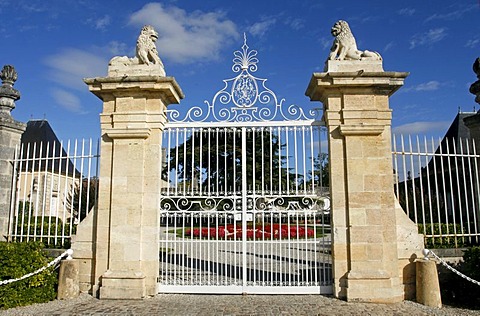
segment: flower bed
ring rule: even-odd
[[[303,227],[293,225],[281,224],[259,224],[254,227],[252,226],[247,227],[246,234],[247,239],[265,239],[269,240],[274,239],[303,238],[312,238],[315,236],[315,232],[313,228]],[[196,228],[190,229],[191,228],[185,230],[185,237],[216,239],[243,239],[243,230],[241,226],[227,225],[225,226]]]

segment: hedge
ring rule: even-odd
[[[443,303],[450,305],[477,310],[480,310],[480,286],[469,281],[453,273],[443,271],[444,277],[440,271],[440,288]],[[472,247],[465,250],[463,257],[463,261],[453,267],[467,276],[477,281],[480,281],[480,247]]]
[[[36,303],[41,303],[50,301],[56,298],[56,288],[58,280],[58,273],[51,267],[38,274],[23,280],[3,285],[0,285],[0,309],[4,309]],[[43,246],[40,242],[13,243],[0,242],[0,281],[19,278],[40,268],[47,265],[52,259],[42,252]]]
[[[77,225],[73,225],[72,230],[69,222],[63,223],[61,219],[54,217],[43,217],[40,216],[36,217],[30,217],[30,219],[25,218],[22,226],[22,218],[14,219],[17,223],[14,231],[16,235],[12,240],[17,242],[26,240],[28,235],[31,240],[35,238],[43,243],[46,248],[59,249],[66,249],[70,248],[70,235],[74,235],[76,232]],[[63,233],[66,237],[62,237]],[[42,238],[39,237],[43,234]],[[21,234],[22,238],[19,238]]]
[[[468,237],[457,236],[455,244],[455,236],[442,236],[440,237],[425,237],[425,246],[427,249],[444,248],[460,248],[468,246]],[[418,224],[418,232],[421,234],[425,234],[427,235],[432,234],[432,226],[433,228],[433,235],[439,235],[446,234],[448,230],[449,234],[457,233],[461,234],[465,231],[465,227],[463,231],[460,224],[453,224],[435,223],[433,224]]]

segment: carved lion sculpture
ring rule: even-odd
[[[331,50],[329,57],[329,60],[380,60],[382,59],[379,53],[373,52],[367,50],[363,51],[358,50],[355,38],[354,37],[347,22],[342,20],[338,20],[334,25],[331,30],[331,34],[335,37]]]
[[[156,48],[155,43],[158,38],[158,34],[151,25],[145,25],[142,29],[139,36],[137,40],[136,51],[136,56],[138,59],[140,64],[146,64],[148,65],[152,63],[155,64],[159,64],[163,66],[163,64],[158,55],[157,49]]]

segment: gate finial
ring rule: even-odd
[[[0,72],[0,79],[2,80],[2,84],[0,87],[0,113],[5,115],[10,116],[10,112],[15,108],[15,103],[20,97],[20,92],[13,87],[14,84],[18,76],[16,71],[14,67],[10,65],[5,65]]]

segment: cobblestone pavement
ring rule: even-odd
[[[74,300],[58,301],[0,311],[0,315],[12,316],[27,315],[164,315],[283,315],[363,315],[480,315],[480,311],[469,310],[446,307],[439,309],[429,308],[413,302],[406,302],[395,304],[388,304],[349,303],[329,297],[317,295],[248,295],[244,296],[236,295],[195,295],[173,294],[163,294],[142,300],[99,300],[87,295],[82,295]]]

